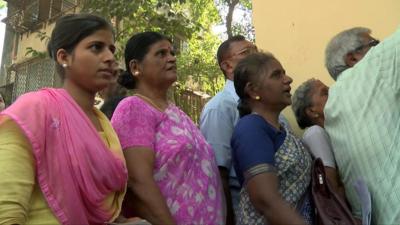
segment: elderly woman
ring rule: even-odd
[[[224,212],[222,188],[220,183],[218,170],[213,152],[196,126],[186,114],[167,100],[167,92],[177,78],[175,53],[171,42],[167,37],[155,32],[144,32],[132,36],[126,45],[125,54],[125,59],[127,71],[121,76],[120,83],[130,89],[135,89],[135,95],[124,99],[119,104],[112,118],[112,123],[120,139],[127,163],[129,178],[128,184],[133,193],[135,200],[128,203],[133,207],[133,211],[153,224],[224,224]]]
[[[334,189],[343,197],[345,196],[343,186],[338,176],[335,160],[332,149],[331,143],[328,135],[324,129],[324,113],[323,111],[328,98],[328,94],[329,88],[319,80],[315,79],[309,79],[298,87],[292,98],[293,103],[292,106],[298,125],[303,129],[307,128],[303,135],[303,142],[315,158],[321,158],[323,162],[328,180]]]
[[[280,63],[273,55],[265,53],[256,53],[246,57],[237,66],[234,73],[234,85],[240,100],[238,108],[241,117],[234,131],[231,142],[234,158],[235,169],[242,187],[240,197],[238,223],[251,225],[264,224],[312,224],[313,210],[310,203],[309,185],[311,178],[311,156],[303,146],[300,140],[293,135],[284,125],[279,122],[279,115],[284,108],[291,104],[290,86],[292,79],[288,76]]]

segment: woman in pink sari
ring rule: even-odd
[[[176,224],[185,225],[202,224],[213,225],[224,224],[224,211],[222,191],[218,171],[212,149],[206,142],[199,130],[187,115],[167,100],[167,91],[176,80],[176,60],[173,48],[170,40],[161,34],[154,32],[145,32],[134,35],[128,42],[125,51],[125,60],[127,71],[121,76],[120,83],[125,87],[136,90],[136,94],[121,101],[115,111],[112,118],[112,124],[120,139],[126,160],[129,176],[128,184],[134,196],[134,200],[129,202],[138,216],[144,218],[153,224]]]
[[[63,88],[59,89],[46,88],[20,96],[17,101],[0,114],[0,224],[102,224],[113,221],[119,216],[122,201],[126,188],[127,172],[119,141],[107,118],[98,110],[93,107],[95,94],[109,85],[115,76],[116,64],[114,56],[114,36],[110,24],[102,18],[93,15],[79,14],[63,16],[57,22],[48,44],[48,52],[55,61],[57,69],[63,80]]]

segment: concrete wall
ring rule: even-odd
[[[387,36],[394,32],[400,25],[400,0],[383,0],[379,1],[367,0],[336,0],[332,1],[324,0],[282,0],[278,1],[266,0],[253,0],[253,25],[255,26],[256,38],[256,43],[260,49],[272,52],[280,61],[288,73],[294,80],[292,86],[293,94],[296,87],[309,78],[314,77],[319,79],[330,86],[333,82],[324,66],[324,51],[327,43],[333,36],[342,30],[356,26],[363,26],[372,29],[372,36],[382,40]],[[301,131],[297,125],[290,107],[287,107],[284,112],[296,132],[300,135]]]
[[[20,35],[20,37],[16,58],[15,63],[18,63],[25,60],[32,57],[30,56],[32,55],[26,55],[26,48],[30,47],[37,51],[44,52],[42,51],[47,51],[47,41],[45,40],[41,41],[39,37],[37,32],[31,32]],[[54,27],[55,23],[54,22],[49,24],[46,23],[43,27],[43,28],[39,29],[40,32],[46,32],[46,36],[50,37],[52,31]]]

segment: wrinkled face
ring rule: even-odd
[[[66,79],[78,86],[90,92],[97,92],[107,87],[111,83],[115,81],[117,65],[115,61],[114,54],[115,50],[113,33],[107,29],[99,30],[83,39],[77,44],[72,53],[67,55],[66,59],[67,63],[67,67],[65,70]]]
[[[221,64],[226,63],[226,67],[223,67],[229,79],[233,80],[233,72],[235,68],[239,61],[252,53],[254,53],[258,51],[257,47],[251,42],[244,40],[242,41],[237,41],[230,44],[229,50],[229,54]]]
[[[280,109],[280,110],[291,104],[291,88],[290,84],[294,81],[287,75],[284,69],[278,60],[274,59],[270,61],[268,66],[269,68],[260,79],[260,83],[257,88],[257,92],[260,97],[260,100],[263,104],[273,108]]]
[[[157,42],[152,45],[142,61],[139,64],[136,72],[134,69],[133,74],[138,71],[137,78],[138,80],[154,86],[154,87],[169,86],[175,82],[177,78],[176,65],[176,61],[175,52],[171,43],[167,40],[162,40]]]
[[[329,87],[327,86],[319,80],[316,80],[313,84],[312,88],[310,92],[311,102],[312,106],[309,108],[311,109],[313,113],[318,114],[318,116],[324,120],[324,113],[323,111],[326,103],[328,99]]]

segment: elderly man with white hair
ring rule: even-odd
[[[326,49],[326,66],[331,76],[337,82],[330,88],[328,101],[325,107],[325,128],[331,139],[335,157],[341,178],[345,186],[347,196],[355,212],[360,216],[360,202],[352,186],[357,179],[364,179],[367,184],[372,196],[372,224],[400,224],[400,89],[400,29],[381,43],[370,36],[371,29],[358,27],[343,31],[335,36],[329,43]]]

